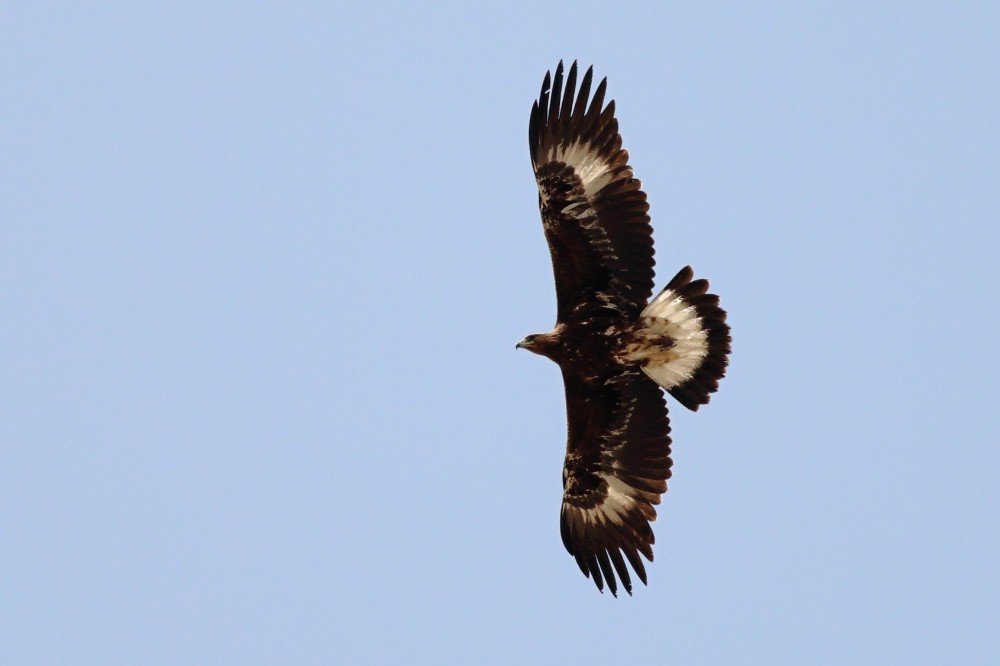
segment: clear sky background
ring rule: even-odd
[[[374,4],[132,3],[107,4],[7,3],[0,16],[0,658],[3,664],[387,663],[972,664],[995,660],[1000,626],[997,339],[1000,190],[1000,11],[995,3],[859,3],[850,8],[677,3]],[[561,58],[595,65],[616,101],[623,137],[652,206],[660,287],[685,263],[710,280],[730,314],[735,345],[730,372],[710,405],[693,415],[671,402],[676,472],[656,522],[656,560],[633,599],[600,595],[565,552],[557,533],[566,420],[557,366],[513,347],[526,334],[551,328],[555,296],[527,150],[527,115],[543,76]]]

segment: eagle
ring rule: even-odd
[[[671,473],[671,430],[663,390],[692,412],[708,401],[727,369],[731,340],[726,314],[705,279],[696,279],[690,266],[683,267],[653,299],[654,251],[647,199],[623,149],[613,100],[604,105],[607,79],[602,79],[591,96],[593,66],[587,70],[577,88],[577,62],[565,73],[561,60],[553,76],[546,72],[539,97],[532,105],[529,126],[530,155],[537,185],[540,214],[553,265],[557,299],[556,324],[552,332],[528,336],[515,346],[552,359],[560,368],[564,382],[568,428],[560,522],[562,542],[581,570],[603,592],[605,585],[617,597],[618,581],[631,596],[632,583],[627,562],[644,585],[648,582],[642,557],[652,563],[654,538],[651,524]]]

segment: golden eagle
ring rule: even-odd
[[[705,279],[694,279],[691,267],[684,267],[652,301],[654,253],[647,199],[632,171],[618,131],[614,100],[605,105],[606,77],[590,97],[593,67],[585,72],[577,92],[577,63],[572,64],[565,79],[561,61],[552,78],[548,72],[530,115],[529,134],[530,153],[538,188],[540,213],[553,264],[557,295],[557,321],[553,332],[528,336],[516,346],[550,358],[561,367],[565,388],[568,423],[568,440],[563,472],[562,541],[582,571],[603,593],[604,583],[617,596],[616,574],[629,595],[633,587],[625,559],[645,585],[647,578],[640,554],[652,562],[654,537],[650,524],[671,473],[669,422],[661,387],[691,411],[708,402],[727,366],[731,340],[725,314]]]

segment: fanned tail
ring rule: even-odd
[[[685,266],[646,307],[641,314],[642,336],[660,346],[660,353],[644,354],[642,370],[683,405],[693,411],[709,401],[711,393],[717,390],[719,381],[725,374],[731,347],[730,329],[726,321],[726,312],[720,308],[718,296],[707,293],[710,284],[704,279],[693,280],[694,273],[690,266]]]

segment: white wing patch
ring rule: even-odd
[[[584,523],[588,525],[602,525],[610,522],[621,525],[629,511],[635,504],[635,500],[632,495],[636,493],[635,489],[611,474],[601,472],[596,475],[607,484],[607,494],[601,503],[589,509],[574,508],[572,509],[579,512]]]
[[[645,327],[639,333],[640,342],[629,349],[629,360],[640,363],[644,372],[666,390],[674,388],[691,379],[707,355],[709,346],[707,332],[695,306],[689,304],[673,290],[667,289],[662,292],[644,309],[641,315]],[[665,335],[674,343],[667,348],[656,342]],[[649,344],[643,344],[642,340],[647,340]]]
[[[552,161],[562,162],[572,167],[582,182],[586,196],[590,198],[611,182],[613,177],[609,164],[598,154],[594,150],[590,143],[576,141],[566,146],[557,146],[552,152]]]

